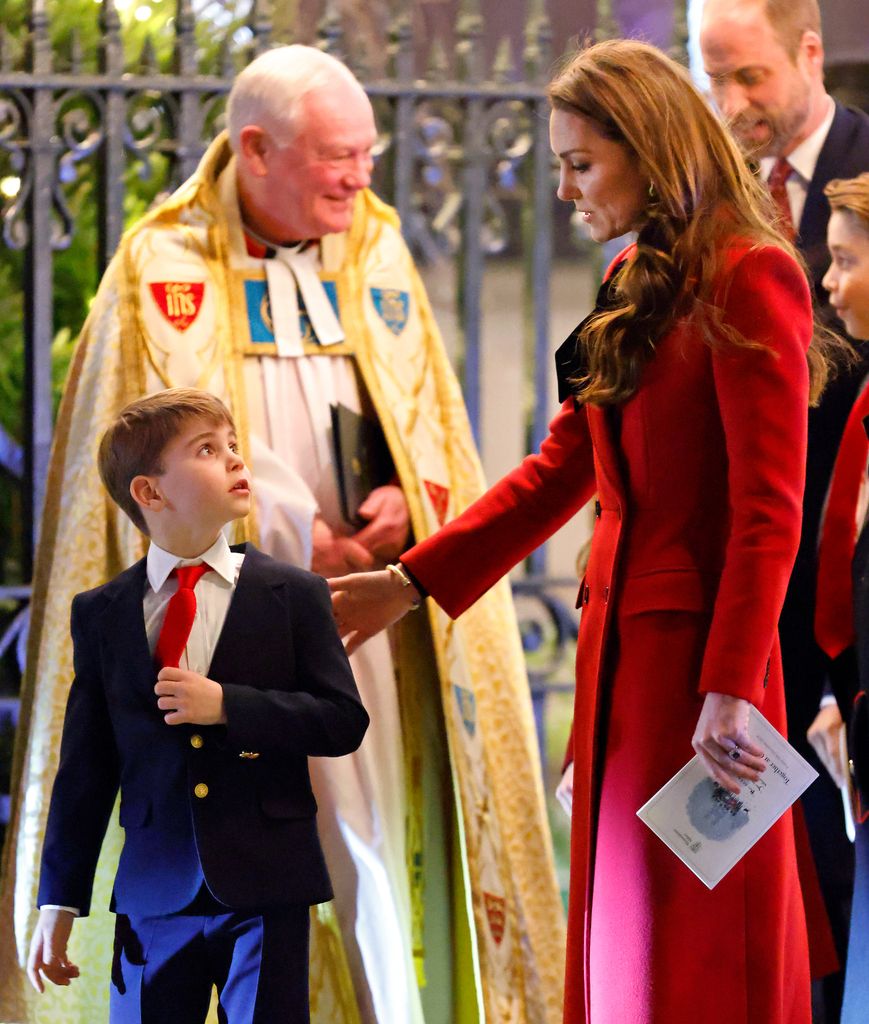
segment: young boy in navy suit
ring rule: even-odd
[[[66,957],[74,917],[88,914],[95,868],[109,817],[120,787],[120,821],[126,834],[111,901],[117,917],[110,1001],[111,1024],[196,1024],[205,1020],[213,984],[220,994],[221,1020],[233,1024],[303,1024],[308,1021],[308,907],[333,896],[317,834],[306,757],[344,755],[358,746],[369,723],[333,621],[326,583],[311,573],[276,562],[249,544],[230,550],[222,528],[250,511],[249,480],[229,411],[215,396],[190,389],[173,389],[146,397],[125,408],[101,440],[100,475],[114,501],[152,541],[146,557],[110,582],[73,599],[71,621],[75,668],[45,835],[38,902],[41,909],[28,960],[29,980],[41,992],[44,978],[65,986],[80,972]]]

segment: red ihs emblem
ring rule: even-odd
[[[205,283],[201,281],[194,282],[151,282],[149,286],[156,303],[166,319],[177,330],[183,332],[195,321],[200,311],[204,295]]]
[[[506,901],[503,897],[484,891],[483,896],[490,929],[495,942],[498,946],[502,942],[505,929],[506,913]]]
[[[423,482],[434,509],[439,524],[443,526],[445,522],[447,514],[449,502],[449,490],[441,485],[424,479]]]

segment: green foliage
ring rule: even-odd
[[[75,164],[65,164],[59,200],[66,209],[71,227],[67,247],[54,252],[52,269],[54,341],[52,347],[53,400],[55,413],[74,346],[99,282],[98,234],[99,182],[96,153]],[[23,440],[25,254],[0,242],[0,427],[19,444]],[[174,0],[114,0],[121,21],[125,68],[130,72],[174,72],[176,41]],[[100,21],[102,6],[94,0],[48,0],[46,8],[54,71],[64,72],[76,69],[91,74],[99,70],[100,54],[106,35]],[[223,42],[227,38],[243,49],[244,33],[240,31],[251,0],[228,0],[206,3],[198,0],[195,32],[197,65],[204,74],[218,74]],[[163,138],[139,159],[129,157],[124,179],[124,219],[127,226],[139,219],[159,196],[172,188],[171,139]],[[0,582],[18,582],[21,562],[20,484],[0,468]],[[0,0],[0,8],[6,51],[16,69],[28,70],[29,0]],[[99,129],[99,111],[90,95],[72,91],[59,98],[54,142],[62,155],[69,147],[63,136],[69,111],[78,111],[77,144]],[[21,176],[23,168],[9,149],[0,149],[0,184]],[[15,195],[2,197],[4,219],[13,212]],[[138,97],[139,106],[148,107],[148,97]],[[146,10],[149,17],[140,20],[136,12]],[[171,132],[171,123],[167,117],[164,130]],[[0,109],[0,125],[4,126],[4,112]],[[134,107],[128,106],[128,125]],[[21,133],[30,127],[22,121]]]

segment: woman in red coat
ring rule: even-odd
[[[578,54],[551,83],[551,145],[561,165],[559,197],[574,204],[599,242],[636,230],[639,238],[612,267],[596,308],[558,353],[563,405],[543,446],[469,509],[387,571],[333,581],[336,616],[351,647],[405,612],[424,589],[454,618],[596,495],[597,518],[586,577],[582,582],[573,745],[574,775],[565,1019],[570,1024],[807,1024],[811,1020],[806,932],[789,815],[785,815],[711,892],[635,817],[638,810],[697,751],[712,777],[734,792],[764,764],[746,729],[752,703],[782,732],[786,730],[776,625],[798,543],[809,397],[822,383],[825,361],[815,348],[809,287],[792,247],[775,228],[766,196],[683,69],[647,44],[614,40]]]

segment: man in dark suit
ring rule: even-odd
[[[707,0],[703,12],[700,43],[714,101],[749,155],[760,160],[761,171],[808,265],[820,309],[830,309],[821,281],[829,262],[825,233],[831,209],[822,189],[830,179],[852,177],[869,167],[869,115],[837,104],[824,89],[821,26],[817,0]],[[810,411],[807,474],[801,543],[780,622],[790,741],[817,767],[819,761],[806,736],[812,726],[819,746],[831,741],[842,720],[834,704],[814,724],[829,673],[853,674],[853,652],[833,667],[813,639],[818,526],[839,440],[866,370],[862,363],[841,372],[831,382],[819,406]],[[839,958],[844,962],[854,855],[845,837],[839,796],[826,771],[803,798],[806,823]],[[827,1023],[837,1020],[842,979],[840,972],[826,984]]]
[[[63,986],[79,974],[65,952],[73,920],[88,913],[97,858],[119,787],[125,840],[114,885],[116,934],[110,1003],[111,1024],[197,1024],[207,1016],[212,984],[218,987],[224,1017],[230,1024],[308,1021],[308,905],[332,899],[331,887],[317,833],[307,756],[340,756],[358,748],[368,721],[335,627],[325,582],[311,573],[276,562],[249,545],[230,550],[222,528],[250,511],[249,479],[230,414],[216,397],[190,389],[175,389],[143,398],[126,408],[106,433],[100,449],[100,473],[110,495],[151,540],[148,556],[108,583],[73,599],[71,622],[75,666],[44,844],[39,894],[40,915],[27,964],[31,982],[42,992],[44,977]]]

